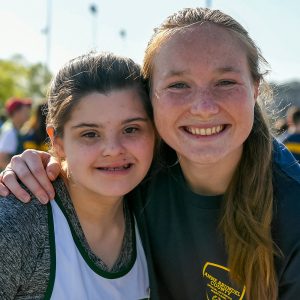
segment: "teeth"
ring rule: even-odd
[[[111,167],[105,168],[99,168],[106,171],[119,171],[124,169],[128,169],[130,166],[130,164],[125,165],[120,167],[116,167],[110,168]]]
[[[197,128],[187,127],[187,132],[188,130],[191,134],[195,135],[208,136],[216,134],[222,131],[224,127],[224,125],[219,125],[214,127],[208,128]]]

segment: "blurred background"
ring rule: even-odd
[[[271,65],[271,72],[268,78],[274,89],[275,103],[281,117],[285,114],[290,105],[300,106],[300,40],[299,36],[300,24],[300,0],[251,0],[246,1],[236,0],[153,0],[149,1],[139,0],[101,0],[12,0],[8,1],[0,0],[0,30],[1,34],[0,47],[0,109],[10,96],[28,97],[37,102],[44,98],[48,84],[52,75],[68,60],[90,50],[109,51],[128,56],[142,64],[143,53],[154,27],[160,24],[167,16],[181,8],[199,6],[222,10],[235,18],[244,26],[261,49],[264,56]]]

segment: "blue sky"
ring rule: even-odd
[[[181,8],[188,7],[205,6],[207,1],[183,0],[125,0],[25,0],[0,0],[0,59],[6,59],[17,53],[21,54],[30,62],[48,62],[50,70],[54,72],[69,59],[93,49],[101,51],[112,51],[116,53],[129,56],[141,64],[144,50],[154,27],[160,24],[165,17]],[[300,80],[300,20],[299,16],[300,8],[300,0],[211,0],[211,8],[219,9],[229,14],[239,21],[249,32],[261,49],[263,54],[271,65],[272,72],[268,79],[282,83],[293,80]],[[46,35],[43,31],[47,26],[47,9],[49,2],[51,6],[51,19],[50,34]],[[92,15],[89,9],[91,4],[95,4],[98,9],[97,15]],[[126,32],[125,38],[120,35],[121,29]],[[48,48],[50,55],[46,56]]]

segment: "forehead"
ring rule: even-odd
[[[203,23],[184,28],[177,31],[164,41],[160,47],[156,52],[153,63],[154,69],[165,67],[167,66],[187,68],[192,67],[198,62],[205,65],[208,68],[219,66],[222,64],[232,66],[243,64],[247,61],[247,51],[242,41],[238,37],[238,36],[229,30],[217,25],[210,23]]]
[[[99,119],[109,119],[113,113],[115,119],[118,117],[122,118],[124,116],[129,114],[140,113],[144,113],[144,109],[140,95],[136,89],[124,89],[122,90],[115,90],[110,92],[106,94],[95,92],[90,93],[82,97],[72,110],[71,115],[72,120],[76,118]]]

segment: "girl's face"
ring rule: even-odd
[[[181,164],[197,164],[204,165],[221,162],[219,160],[235,161],[240,158],[244,141],[246,140],[253,126],[254,108],[257,95],[257,84],[253,83],[250,73],[245,50],[239,41],[227,30],[215,25],[206,23],[183,30],[175,34],[160,47],[154,59],[154,65],[152,77],[152,100],[155,122],[158,131],[161,136],[181,157]]]
[[[65,159],[71,182],[87,194],[91,193],[109,197],[120,197],[127,193],[140,183],[146,174],[151,164],[153,153],[155,136],[152,124],[145,111],[137,91],[133,89],[112,91],[108,94],[92,93],[82,98],[72,111],[70,120],[65,124],[63,138],[56,137],[54,145],[59,156]]]

